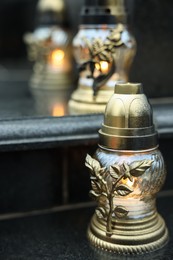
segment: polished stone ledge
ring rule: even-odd
[[[0,151],[26,150],[33,149],[53,148],[61,146],[70,146],[82,144],[90,144],[98,142],[98,131],[103,121],[103,114],[94,114],[92,115],[67,116],[61,117],[37,117],[33,118],[29,117],[19,119],[5,120],[0,120]],[[154,102],[152,99],[151,101],[153,108],[155,122],[157,127],[160,138],[173,138],[173,104],[172,99],[168,99],[168,101],[161,102]]]
[[[169,260],[173,259],[173,206],[172,208],[173,193],[171,192],[166,194],[162,193],[158,199],[157,203],[159,212],[164,218],[168,227],[170,236],[169,243],[163,248],[157,251],[147,254],[134,257],[131,256],[127,257],[111,255],[107,253],[104,254],[100,251],[95,251],[90,245],[87,239],[86,234],[87,227],[95,208],[89,204],[80,204],[80,206],[72,206],[55,210],[51,210],[33,215],[14,216],[10,219],[8,218],[0,221],[0,259],[7,259],[9,260],[14,259],[29,260],[31,259],[38,260],[42,259],[47,260],[77,260],[75,259],[82,260],[111,260],[115,259],[120,260],[132,260],[136,259],[155,260]]]

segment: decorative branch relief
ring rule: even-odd
[[[112,55],[116,53],[116,49],[124,45],[121,35],[124,29],[123,25],[118,25],[113,31],[112,29],[104,42],[101,38],[95,38],[92,42],[85,37],[83,39],[89,51],[90,57],[91,58],[80,66],[80,71],[86,70],[87,66],[89,68],[90,72],[90,76],[87,77],[94,79],[93,80],[93,86],[94,95],[96,95],[97,90],[115,73],[116,65],[115,57]],[[100,63],[100,62],[104,61],[110,64],[110,69],[105,72],[102,71],[102,67]],[[100,72],[99,76],[95,77],[94,72],[98,67]],[[95,65],[97,64],[98,66]]]
[[[98,207],[96,210],[97,217],[106,220],[107,224],[106,231],[107,229],[107,236],[112,236],[113,232],[112,227],[112,221],[118,219],[123,218],[127,216],[129,212],[126,208],[120,205],[114,205],[115,196],[119,195],[123,197],[128,195],[133,192],[133,188],[126,184],[129,182],[122,183],[122,180],[128,179],[133,185],[134,177],[138,177],[142,175],[152,166],[153,160],[144,160],[132,162],[131,164],[124,162],[120,165],[116,164],[111,165],[108,170],[106,167],[101,167],[100,163],[89,155],[87,155],[85,165],[90,169],[91,173],[90,177],[92,189],[91,188],[90,194],[92,198],[98,201]]]

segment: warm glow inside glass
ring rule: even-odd
[[[70,37],[68,32],[57,26],[55,27],[48,27],[38,28],[31,34],[26,34],[25,40],[28,45],[28,55],[31,60],[35,61],[35,72],[40,73],[43,69],[45,74],[45,68],[49,73],[60,72],[69,73],[72,69],[71,61],[72,57],[71,50]]]
[[[59,49],[55,49],[57,50],[52,51],[50,55],[51,56],[50,61],[50,63],[54,66],[58,66],[56,67],[60,66],[60,63],[61,65],[64,59],[64,55],[65,57],[64,51]]]
[[[162,154],[160,152],[157,148],[149,152],[148,151],[144,152],[142,151],[137,153],[133,152],[127,153],[129,152],[118,152],[114,153],[105,151],[99,148],[96,153],[96,158],[102,163],[102,167],[105,167],[109,169],[110,166],[115,164],[122,165],[125,161],[127,165],[129,165],[136,161],[141,161],[141,162],[146,160],[153,161],[151,168],[147,170],[144,174],[138,177],[133,176],[131,180],[127,178],[123,178],[119,181],[119,185],[123,184],[130,188],[134,190],[133,192],[128,195],[124,197],[120,195],[116,195],[114,198],[115,205],[121,205],[127,209],[129,213],[128,215],[128,219],[143,219],[144,217],[152,215],[156,211],[155,202],[155,196],[161,188],[165,180],[165,172]]]
[[[95,64],[95,66],[96,70],[102,72],[100,73],[107,74],[108,73],[109,67],[110,66],[108,62],[104,61],[100,61],[100,62]]]
[[[52,111],[52,116],[56,117],[59,116],[64,116],[66,112],[65,109],[65,108],[63,104],[56,104],[56,102],[53,106]]]
[[[123,81],[128,82],[128,75],[129,71],[135,52],[136,46],[134,38],[131,35],[126,28],[126,27],[121,24],[117,25],[105,25],[104,27],[100,25],[94,25],[90,26],[84,25],[80,26],[79,32],[76,36],[73,41],[74,53],[76,60],[79,66],[86,63],[91,59],[90,52],[89,48],[95,47],[91,45],[94,43],[95,39],[99,39],[103,43],[107,41],[107,37],[110,35],[110,31],[121,26],[123,27],[121,37],[121,41],[123,42],[123,46],[116,48],[116,53],[112,53],[112,59],[114,59],[116,64],[114,73],[111,77],[103,86],[110,86],[114,87],[116,81]],[[80,72],[79,85],[84,86],[84,85],[88,86],[92,86],[93,81],[91,77],[91,72],[89,66],[86,66],[86,68]],[[110,70],[112,65],[105,60],[99,60],[98,63],[96,62],[95,66],[97,70],[97,76],[104,74],[107,74]]]
[[[60,49],[61,48],[56,48],[52,50],[50,50],[50,55],[49,53],[48,61],[49,69],[56,72],[70,72],[71,68],[70,56],[68,50]]]
[[[42,115],[63,116],[67,113],[67,103],[71,92],[72,80],[72,57],[70,39],[69,32],[58,26],[46,26],[37,28],[32,34],[26,34],[25,40],[29,47],[28,54],[31,60],[35,62],[32,76],[30,82],[30,88],[35,100],[36,108],[37,112]]]
[[[110,99],[106,107],[104,117],[104,121],[99,132],[99,146],[93,158],[89,155],[86,156],[86,165],[90,170],[91,187],[90,194],[97,202],[97,207],[88,228],[88,237],[91,243],[98,248],[114,252],[120,254],[140,254],[152,251],[162,247],[168,242],[168,232],[163,218],[158,214],[156,206],[156,195],[160,190],[165,180],[166,172],[163,158],[161,153],[158,148],[157,132],[153,123],[152,109],[143,91],[141,83],[120,83],[115,86],[114,93]]]

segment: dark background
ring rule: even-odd
[[[173,96],[172,79],[173,55],[173,0],[126,0],[126,5],[128,12],[128,22],[130,30],[132,31],[137,41],[138,49],[132,68],[130,76],[131,81],[139,82],[143,82],[146,94],[150,97],[162,97]],[[35,0],[0,0],[0,63],[5,66],[16,66],[20,63],[19,67],[30,65],[26,61],[26,47],[23,41],[23,36],[25,32],[33,30],[35,25],[35,12],[37,1]],[[67,18],[70,22],[72,34],[75,35],[79,21],[79,12],[84,0],[65,0],[67,8]]]
[[[138,81],[143,82],[147,94],[151,97],[173,96],[172,80],[173,54],[173,4],[172,0],[126,0],[126,6],[129,14],[128,19],[129,26],[137,41],[138,47],[137,54],[135,58],[130,77],[132,81]],[[8,66],[8,63],[19,63],[21,60],[26,62],[26,47],[23,41],[23,34],[28,31],[33,31],[35,24],[35,12],[37,1],[35,0],[0,0],[0,58],[1,64]],[[79,11],[84,0],[66,0],[67,12],[68,13],[67,18],[70,21],[71,29],[73,36],[77,31],[77,26],[79,22]]]
[[[24,151],[14,151],[0,152],[0,214],[5,213],[47,208],[68,203],[73,203],[90,200],[88,194],[90,183],[88,170],[84,165],[86,154],[93,154],[97,147],[97,142],[91,143],[88,141],[82,145],[70,147],[66,149],[62,147],[51,149],[46,149],[39,150],[36,145],[33,149]],[[131,80],[137,82],[143,82],[146,94],[150,97],[173,97],[173,89],[172,85],[173,75],[173,0],[127,0],[128,18],[129,28],[135,36],[137,43],[137,53],[132,68],[130,76]],[[32,64],[27,61],[26,47],[23,41],[23,36],[26,32],[34,30],[35,22],[35,12],[37,0],[0,0],[0,114],[0,121],[9,118],[31,117],[35,116],[29,97],[29,93],[27,80],[30,76]],[[169,138],[160,139],[160,148],[164,155],[168,171],[168,175],[164,190],[172,189],[172,159],[173,153],[172,122],[168,122],[168,128],[163,122],[162,127],[172,132]],[[67,17],[73,36],[77,32],[79,20],[79,12],[83,1],[79,0],[66,0],[67,8]],[[13,121],[9,121],[9,129],[13,129]],[[4,76],[6,69],[11,71]],[[172,107],[171,98],[168,105]],[[167,119],[172,110],[170,108],[168,115]],[[35,119],[34,124],[37,125],[37,119]],[[46,132],[42,139],[46,138]],[[23,131],[23,136],[27,127]],[[69,132],[71,126],[69,123]],[[50,125],[52,125],[50,117]]]

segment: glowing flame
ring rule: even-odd
[[[56,106],[55,104],[52,110],[52,116],[56,116],[54,117],[59,116],[64,116],[65,115],[65,111],[64,106],[60,104],[56,104]]]
[[[57,50],[54,50],[51,54],[51,62],[53,66],[59,66],[62,62],[64,58],[65,54],[63,50],[55,49]]]
[[[126,186],[132,187],[134,183],[134,179],[133,177],[133,181],[131,181],[128,179],[122,179],[122,183],[128,185]]]
[[[103,73],[107,73],[108,71],[109,66],[108,62],[104,61],[102,61],[100,62],[101,70]]]
[[[101,61],[100,63],[96,63],[95,66],[96,69],[101,71],[103,73],[107,73],[109,68],[109,63],[105,61]]]
[[[96,62],[95,67],[97,70],[100,70],[100,65],[101,64],[97,63]]]

